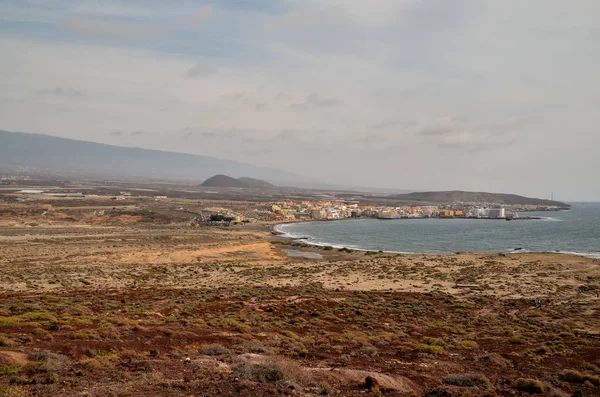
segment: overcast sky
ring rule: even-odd
[[[209,155],[288,170],[327,182],[364,186],[429,190],[457,189],[515,193],[547,198],[553,190],[558,200],[600,200],[600,0],[216,0],[212,1],[108,0],[4,0],[0,2],[0,129],[40,133],[112,144]]]

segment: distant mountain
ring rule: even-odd
[[[247,177],[242,177],[237,179],[238,181],[242,182],[251,187],[258,188],[273,188],[276,186],[264,180]]]
[[[201,155],[195,155],[137,148],[115,146],[91,142],[61,138],[46,135],[4,131],[0,130],[0,166],[18,166],[33,167],[84,175],[108,177],[116,177],[120,176],[165,179],[182,178],[202,180],[216,174],[225,174],[237,177],[243,176],[272,181],[282,185],[292,185],[296,183],[310,183],[310,179],[284,171]]]
[[[479,192],[453,191],[435,191],[433,192],[414,192],[412,193],[388,196],[388,198],[404,202],[419,202],[435,204],[448,203],[490,203],[502,205],[528,205],[555,206],[563,208],[570,208],[570,205],[562,202],[534,198],[530,198],[512,194],[506,194]]]
[[[245,188],[271,188],[276,187],[270,183],[263,180],[253,178],[245,177],[238,178],[238,179],[230,177],[226,175],[219,174],[209,178],[202,183],[201,187],[222,187]]]

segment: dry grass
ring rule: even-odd
[[[270,383],[282,385],[300,385],[305,386],[311,383],[309,374],[304,369],[294,362],[290,360],[277,357],[268,357],[265,361],[256,363],[246,362],[234,367],[232,371],[232,376],[252,381],[264,383]]]
[[[544,390],[544,384],[536,379],[532,379],[518,378],[515,383],[515,386],[518,390],[530,393],[542,393]]]
[[[599,344],[595,336],[600,327],[597,312],[600,302],[587,294],[577,294],[574,285],[600,282],[600,262],[558,255],[396,255],[322,251],[324,261],[298,261],[277,255],[265,231],[251,232],[171,226],[124,224],[116,228],[93,226],[75,230],[76,223],[45,225],[45,219],[38,219],[37,240],[27,236],[31,228],[0,228],[0,248],[3,273],[0,277],[0,361],[0,365],[21,368],[19,373],[0,376],[0,386],[22,386],[39,395],[79,396],[89,392],[99,395],[238,395],[244,387],[258,397],[285,385],[300,385],[308,394],[325,373],[334,379],[332,395],[356,395],[361,379],[350,382],[330,374],[366,370],[397,379],[402,375],[422,389],[413,395],[424,395],[445,383],[444,388],[465,396],[494,392],[500,395],[524,395],[531,390],[542,390],[543,395],[565,397],[565,393],[552,389],[547,380],[571,393],[578,388],[587,396],[597,393]],[[532,310],[530,294],[551,299],[541,310]],[[490,289],[466,291],[453,288],[458,281]],[[67,354],[72,359],[46,352],[27,354],[44,348]],[[233,365],[233,378],[249,379],[254,382],[234,382],[228,375]],[[300,366],[334,369],[315,371]],[[384,396],[395,393],[382,388]],[[20,388],[5,389],[17,394]]]
[[[578,371],[572,370],[563,370],[560,375],[563,380],[570,383],[582,383],[589,382],[596,386],[600,386],[600,376],[587,374],[583,374]]]
[[[8,338],[1,335],[0,336],[0,347],[12,347],[16,345],[16,344],[13,340]]]
[[[200,347],[199,352],[205,355],[213,356],[224,355],[228,355],[233,354],[231,350],[219,344],[212,344],[210,345],[204,345]]]
[[[444,378],[444,383],[450,385],[465,387],[486,387],[490,385],[489,379],[482,374],[476,373],[465,373],[461,374],[455,374],[449,375]]]
[[[40,371],[51,372],[55,372],[63,370],[71,365],[71,360],[66,356],[46,351],[39,351],[41,352],[36,352],[29,355],[29,359],[35,364],[36,369]]]
[[[0,397],[29,397],[32,395],[31,394],[28,390],[21,386],[0,386]]]

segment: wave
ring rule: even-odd
[[[600,259],[600,253],[584,253],[580,252],[564,251],[557,251],[556,253],[579,256],[591,258],[596,259]]]
[[[336,242],[319,240],[317,238],[306,233],[295,232],[288,230],[287,226],[311,223],[309,222],[296,223],[280,224],[275,226],[274,230],[281,234],[282,237],[291,239],[299,243],[322,247],[329,246],[336,249],[348,248],[357,251],[379,251],[392,254],[411,254],[416,255],[420,254],[431,255],[450,255],[456,253],[452,251],[445,252],[432,250],[430,251],[402,251],[373,248],[368,248],[354,244],[345,244],[340,242]],[[480,254],[488,253],[489,254],[499,253],[512,254],[557,254],[572,255],[596,259],[600,259],[600,251],[583,252],[568,250],[539,250],[524,248],[517,249],[509,248],[502,250],[501,248],[496,251],[468,251],[457,249],[456,251]],[[545,217],[540,220],[549,221],[562,222],[562,220],[550,217]]]
[[[522,248],[524,249],[510,249],[503,252],[509,254],[558,254],[570,255],[586,257],[596,259],[600,259],[600,252],[587,252],[565,251],[558,250],[552,251],[537,250],[533,250]]]
[[[314,246],[325,247],[329,246],[336,249],[348,248],[357,251],[381,251],[375,248],[370,249],[351,244],[332,243],[332,242],[315,240],[315,238],[302,233],[295,233],[285,230],[285,226],[301,224],[302,223],[294,223],[292,224],[281,224],[273,226],[275,231],[281,234],[281,237],[288,238],[294,240],[295,242],[302,243]],[[403,251],[381,250],[383,252],[397,254],[420,254],[416,252]],[[310,222],[301,222],[305,224]]]
[[[561,219],[556,218],[552,217],[540,217],[539,221],[540,220],[544,221],[557,222],[563,222],[563,220]]]
[[[282,237],[296,239],[304,238],[308,237],[303,234],[294,233],[284,229],[286,228],[284,227],[291,225],[295,225],[300,224],[302,223],[297,223],[291,224],[287,223],[289,224],[279,224],[274,226],[274,230],[282,235]]]

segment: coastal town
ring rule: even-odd
[[[569,205],[558,201],[537,199],[511,195],[454,191],[446,192],[428,192],[399,195],[378,195],[369,193],[277,187],[265,181],[249,178],[234,178],[224,175],[215,175],[191,190],[189,186],[167,185],[160,189],[155,185],[139,182],[127,184],[112,183],[108,185],[79,184],[62,181],[44,180],[38,172],[33,179],[27,175],[35,170],[20,169],[12,173],[0,174],[0,184],[5,192],[13,194],[12,199],[18,202],[27,202],[40,199],[67,198],[78,200],[93,199],[109,199],[119,207],[137,202],[143,197],[148,197],[173,211],[185,212],[193,216],[192,224],[206,224],[214,226],[259,222],[276,222],[327,221],[354,218],[368,218],[385,220],[396,219],[457,219],[529,220],[541,218],[532,213],[569,209]],[[193,205],[188,201],[178,201],[185,198],[190,199]]]
[[[201,215],[205,222],[221,223],[234,222],[252,222],[256,220],[269,221],[316,221],[337,220],[351,218],[400,219],[415,219],[438,218],[449,219],[453,218],[514,220],[539,219],[538,217],[522,215],[524,213],[538,211],[557,211],[557,207],[532,205],[506,206],[495,205],[491,203],[456,203],[443,205],[405,206],[394,207],[366,205],[341,201],[295,201],[290,200],[270,203],[253,203],[254,209],[237,211],[228,208],[212,207],[205,208]]]
[[[333,220],[347,218],[360,218],[358,217],[385,219],[416,218],[497,218],[518,217],[517,209],[509,209],[502,207],[467,206],[450,205],[430,206],[408,206],[394,207],[361,205],[357,203],[335,202],[314,202],[306,201],[299,203],[291,201],[287,202],[275,203],[271,205],[271,216],[275,218],[317,220]]]

